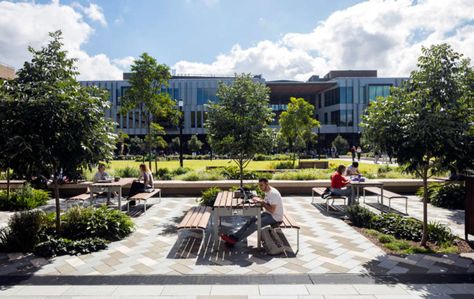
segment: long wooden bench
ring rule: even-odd
[[[286,214],[284,214],[283,221],[271,226],[273,230],[274,229],[277,228],[284,229],[288,229],[286,228],[292,229],[296,229],[297,231],[297,249],[295,253],[296,255],[299,251],[299,235],[300,227],[293,218]]]
[[[212,212],[212,208],[205,206],[196,206],[188,210],[183,219],[180,223],[177,228],[179,233],[185,230],[201,230],[203,235],[201,245],[203,244],[206,236],[206,230],[210,220]]]
[[[408,197],[403,195],[398,194],[390,191],[384,190],[383,193],[383,197],[388,199],[389,203],[388,207],[390,212],[391,206],[391,200],[394,199],[405,199],[405,214],[408,214],[407,209],[407,205]],[[363,189],[363,199],[365,204],[365,192],[367,191],[369,192],[377,195],[377,202],[379,202],[379,198],[380,198],[382,194],[382,190],[380,188],[376,187],[367,187]],[[382,207],[382,212],[383,210],[383,205]]]
[[[158,193],[159,195],[159,202],[161,202],[161,189],[154,189],[149,192],[142,192],[135,195],[129,198],[128,197],[127,208],[127,212],[130,212],[130,203],[131,201],[135,201],[137,203],[141,201],[145,202],[144,203],[144,213],[146,213],[147,200],[151,198]]]
[[[332,200],[332,202],[331,206],[333,206],[336,199],[340,199],[344,200],[344,205],[346,205],[346,200],[347,198],[343,196],[330,195],[325,198],[326,202],[326,211],[329,212],[329,201]],[[322,196],[324,193],[326,189],[326,188],[319,187],[316,187],[312,188],[312,203],[314,203],[314,198],[315,192],[318,196]]]
[[[91,199],[91,197],[90,193],[86,192],[88,193],[84,193],[68,198],[66,201],[66,211],[69,207],[69,203],[74,203],[81,202],[82,206],[84,206],[84,202]],[[92,194],[92,197],[95,198],[97,197],[97,194]],[[92,202],[91,203],[92,205]]]

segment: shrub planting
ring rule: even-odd
[[[33,189],[28,183],[22,188],[10,193],[10,197],[7,199],[6,191],[0,191],[0,211],[15,211],[30,210],[42,205],[45,205],[49,199],[49,193],[43,190]]]

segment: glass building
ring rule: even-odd
[[[260,76],[255,76],[253,80],[266,84],[270,89],[270,105],[276,116],[271,126],[278,129],[278,118],[282,111],[286,110],[291,97],[302,97],[315,106],[315,117],[321,122],[321,127],[314,131],[320,134],[319,143],[323,146],[328,145],[339,133],[352,144],[358,144],[361,131],[359,124],[369,102],[380,96],[384,97],[390,94],[390,87],[395,86],[400,86],[406,78],[378,78],[376,70],[338,70],[331,71],[322,78],[314,75],[305,82],[284,80],[274,81],[266,81]],[[197,134],[204,141],[205,130],[204,125],[206,118],[206,103],[218,101],[216,94],[219,82],[229,84],[233,82],[234,77],[194,76],[173,76],[167,88],[163,88],[161,92],[167,92],[174,100],[183,100],[184,122],[183,132],[186,140],[191,135]],[[129,87],[128,79],[130,74],[125,72],[123,80],[103,81],[81,81],[81,84],[87,86],[94,85],[109,91],[109,98],[112,105],[105,115],[117,123],[117,130],[122,130],[130,136],[138,136],[147,134],[144,120],[145,116],[143,112],[137,109],[125,114],[120,114],[120,99]],[[167,126],[167,140],[175,137],[179,132],[176,126]]]

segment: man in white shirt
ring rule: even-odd
[[[344,175],[348,177],[355,176],[360,174],[360,171],[358,169],[359,164],[358,162],[354,162],[349,166],[347,167]]]
[[[278,190],[270,186],[268,180],[262,177],[259,181],[259,188],[266,193],[264,199],[257,197],[253,198],[254,202],[261,204],[265,211],[261,215],[261,226],[262,228],[268,225],[272,225],[283,221],[284,210],[283,207],[281,194]],[[251,217],[234,235],[228,235],[222,234],[220,238],[225,241],[227,245],[232,245],[241,240],[245,239],[257,230],[257,217]]]

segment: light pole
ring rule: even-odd
[[[179,153],[180,167],[183,167],[183,137],[182,139],[183,133],[183,124],[184,120],[183,109],[183,104],[184,104],[183,100],[179,100],[178,103],[179,108],[180,112],[179,127],[179,142],[180,140],[179,149]]]

